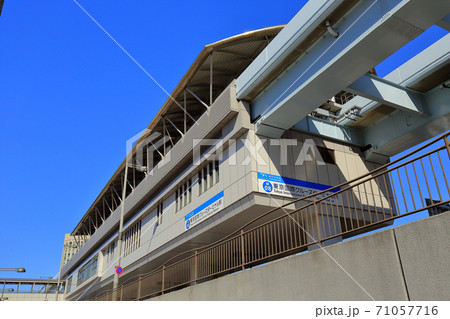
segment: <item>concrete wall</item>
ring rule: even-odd
[[[411,300],[449,300],[450,292],[450,272],[449,268],[450,260],[450,211],[446,213],[408,224],[395,229],[395,234],[397,241],[398,249],[402,265],[409,296]]]
[[[420,220],[400,226],[343,242],[317,250],[281,259],[270,263],[193,286],[154,298],[152,300],[362,300],[447,300],[450,295],[450,274],[448,270],[448,263],[450,259],[450,211],[443,214]]]

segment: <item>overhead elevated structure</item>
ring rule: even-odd
[[[328,112],[321,118],[314,116],[308,116],[294,126],[299,129],[323,136],[346,141],[359,146],[366,152],[366,157],[369,161],[384,163],[392,156],[443,132],[447,131],[450,127],[450,120],[449,91],[447,85],[450,72],[450,35],[446,35],[435,43],[387,75],[383,79],[369,74],[365,75],[347,87],[346,90],[358,95],[350,94],[351,99],[340,103],[335,116]],[[330,103],[326,103],[322,108]]]
[[[358,130],[363,139],[363,145],[372,145],[367,152],[368,159],[379,159],[384,160],[426,140],[450,129],[450,91],[448,87],[450,71],[450,34],[448,34],[435,43],[393,71],[382,79],[367,75],[351,84],[347,90],[358,95],[344,105],[341,113],[358,108],[357,116],[343,117],[337,121],[338,124],[348,126]]]
[[[408,81],[394,79],[395,71],[384,79],[365,74],[390,55],[434,24],[447,25],[450,4],[446,1],[328,1],[309,1],[305,6],[243,73],[237,80],[237,97],[250,102],[252,116],[257,134],[273,138],[280,138],[286,130],[294,126],[301,129],[321,135],[344,140],[367,150],[368,159],[378,162],[386,162],[389,157],[438,134],[450,127],[448,102],[450,94],[444,82],[448,81],[449,41],[447,36],[397,71],[408,73]],[[361,109],[369,110],[365,105],[359,105],[362,99],[352,100],[341,110],[342,104],[330,110],[330,97],[347,92],[364,97],[382,105],[376,112],[359,114]],[[378,138],[379,133],[386,132],[385,126],[397,131],[396,137],[389,140]],[[386,120],[380,131],[374,127],[376,122],[383,120],[386,116],[395,117],[396,124]],[[423,131],[418,137],[414,132],[419,129]],[[349,117],[353,121],[359,119],[352,125],[348,121]]]

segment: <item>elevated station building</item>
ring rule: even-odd
[[[391,224],[401,209],[392,179],[380,174],[391,156],[450,129],[449,89],[444,88],[448,80],[449,40],[448,35],[427,50],[425,64],[420,70],[415,69],[416,63],[406,64],[382,80],[374,74],[373,68],[391,53],[435,23],[444,23],[448,6],[443,0],[427,6],[427,15],[412,23],[424,1],[394,1],[398,6],[377,8],[363,29],[357,26],[362,34],[354,34],[349,18],[356,21],[372,10],[367,1],[311,1],[285,26],[276,26],[245,33],[205,46],[142,135],[133,140],[128,155],[71,233],[74,239],[84,236],[90,237],[63,266],[61,275],[66,284],[65,296],[66,300],[94,300],[111,293],[118,255],[124,272],[119,279],[119,288],[142,278],[150,278],[124,294],[148,297],[268,260],[272,255],[297,253]],[[362,48],[361,37],[372,37],[371,42],[382,36],[387,44],[365,60],[363,55],[353,66],[345,56],[347,47],[353,57]],[[338,42],[342,58],[326,54],[327,63],[318,64],[324,56],[316,51]],[[220,241],[225,243],[220,250],[198,258],[197,253]],[[117,245],[122,207],[123,211],[123,238],[121,252]],[[266,247],[257,239],[271,236],[281,238]],[[411,122],[393,127],[391,121],[396,117],[404,119],[405,113]],[[345,193],[340,192],[361,176],[367,179]],[[258,227],[255,237],[244,237],[243,232]],[[398,131],[388,136],[377,127]],[[272,226],[269,221],[289,216]],[[444,194],[438,204],[449,203]],[[435,49],[447,45],[447,53]],[[337,73],[332,77],[326,77],[331,70]],[[420,129],[424,130],[422,136],[415,133]]]

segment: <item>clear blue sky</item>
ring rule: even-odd
[[[5,0],[0,23],[0,196],[1,202],[0,241],[0,267],[27,267],[27,274],[0,273],[0,277],[29,277],[52,276],[58,272],[64,234],[70,233],[125,157],[125,141],[146,127],[168,96],[71,0],[43,1]],[[170,93],[205,45],[247,31],[288,22],[306,1],[243,1],[229,0],[225,6],[218,1],[171,2],[100,0],[96,1],[78,0],[80,4]],[[408,46],[379,66],[377,70],[381,77],[447,33],[441,29],[434,27]]]

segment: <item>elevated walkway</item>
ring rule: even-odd
[[[4,278],[0,278],[0,301],[50,301],[63,300],[64,282],[60,282],[59,285],[60,290],[57,294],[56,288],[58,287],[58,280],[48,279],[24,279]]]

